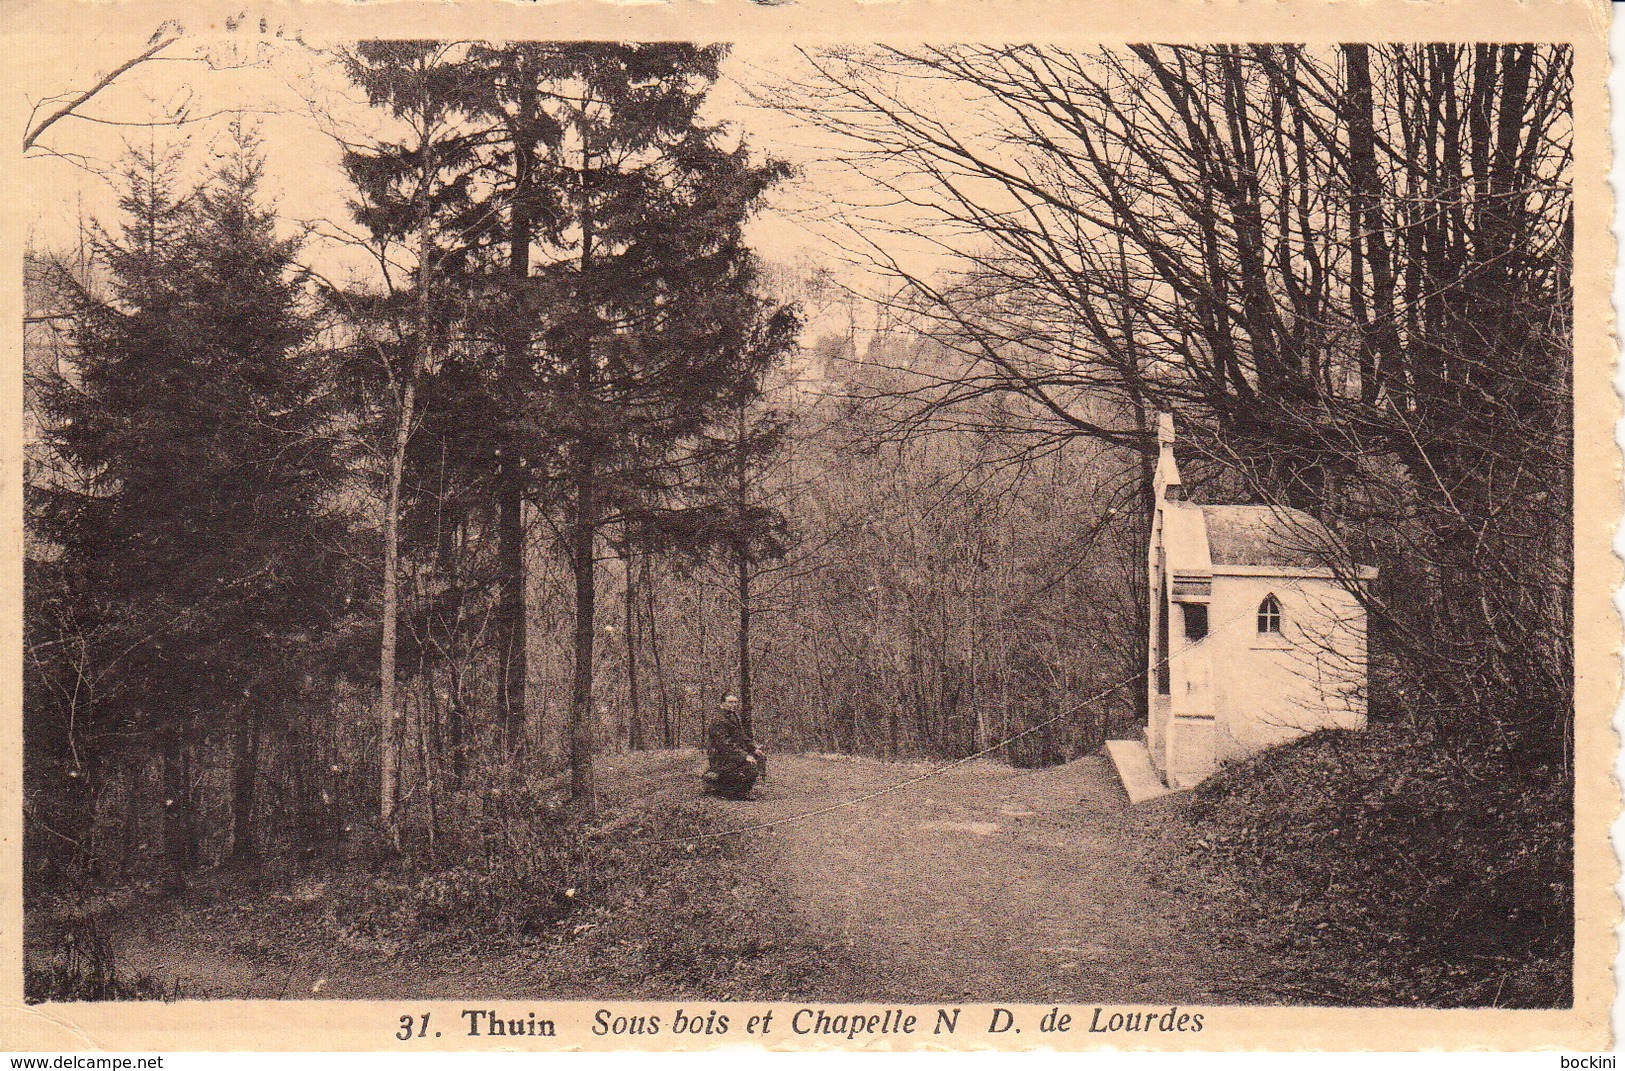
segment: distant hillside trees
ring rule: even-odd
[[[1120,519],[1138,500],[1136,453],[1080,440],[1031,452],[1021,416],[997,398],[924,430],[900,428],[876,398],[955,375],[964,358],[939,342],[900,325],[862,342],[828,336],[811,344],[825,373],[811,379],[788,373],[744,418],[777,428],[778,435],[747,455],[743,497],[727,461],[717,467],[712,493],[730,509],[739,501],[767,523],[757,543],[746,544],[746,588],[740,592],[737,549],[725,538],[702,564],[674,555],[639,570],[637,627],[639,710],[654,710],[669,739],[692,741],[717,698],[740,685],[740,637],[746,640],[754,732],[772,749],[842,752],[898,759],[953,759],[984,751],[1024,766],[1067,761],[1097,748],[1109,729],[1125,730],[1134,714],[1134,681],[1142,668],[1136,638],[1144,551]],[[718,429],[718,446],[730,453],[726,429]],[[742,607],[749,612],[748,632],[738,627]]]

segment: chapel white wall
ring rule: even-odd
[[[1215,575],[1210,607],[1212,686],[1215,713],[1214,758],[1216,762],[1239,760],[1321,728],[1362,729],[1366,719],[1367,654],[1364,609],[1352,594],[1332,579]],[[1256,613],[1265,596],[1273,592],[1282,607],[1282,633],[1278,636],[1258,634]]]

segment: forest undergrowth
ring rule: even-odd
[[[794,998],[845,969],[842,954],[818,944],[796,927],[789,904],[769,880],[769,850],[749,839],[706,837],[718,819],[693,797],[622,808],[592,821],[539,807],[439,844],[431,855],[418,844],[398,853],[378,847],[388,840],[367,829],[352,842],[366,848],[324,859],[213,868],[177,897],[145,885],[113,895],[58,898],[36,904],[27,941],[26,993],[29,1000],[307,998],[324,994],[326,975],[348,978],[349,995],[396,992],[418,983],[428,992],[447,981],[472,997],[545,993],[551,998],[766,1000]],[[234,969],[203,977],[183,973],[188,961],[232,963]],[[156,969],[151,950],[187,950]],[[231,979],[259,978],[255,991],[233,991]]]
[[[1155,805],[1145,817],[1187,854],[1209,885],[1214,940],[1260,950],[1284,973],[1295,1002],[1344,1005],[1563,1007],[1571,1005],[1574,932],[1572,780],[1558,758],[1520,759],[1505,740],[1459,737],[1451,739],[1397,725],[1375,723],[1364,733],[1330,729],[1232,766],[1185,795]]]

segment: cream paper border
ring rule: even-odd
[[[1617,739],[1610,725],[1618,696],[1620,631],[1610,593],[1620,584],[1620,563],[1609,550],[1620,508],[1620,468],[1612,430],[1621,408],[1613,388],[1614,344],[1610,281],[1614,263],[1608,183],[1607,4],[1605,0],[794,0],[776,8],[740,1],[223,4],[215,0],[9,0],[0,11],[10,196],[0,205],[6,279],[0,294],[5,376],[0,377],[0,514],[6,518],[0,597],[0,1050],[151,1052],[191,1050],[470,1051],[496,1049],[601,1051],[637,1047],[654,1051],[763,1044],[775,1049],[1061,1049],[1108,1047],[1210,1050],[1602,1050],[1611,1046],[1615,926],[1621,916],[1613,886],[1619,871],[1607,835],[1621,804],[1614,773]],[[147,34],[167,17],[199,32],[247,10],[315,38],[423,37],[837,41],[1031,41],[1102,45],[1145,41],[1559,41],[1574,46],[1576,923],[1574,1008],[1554,1011],[1193,1007],[1205,1020],[1201,1034],[1097,1035],[1036,1033],[1041,1006],[1015,1006],[1024,1033],[986,1034],[992,1005],[965,1005],[957,1035],[920,1034],[850,1044],[798,1037],[777,1027],[765,1042],[737,1027],[771,1007],[781,1022],[802,1005],[727,1005],[736,1028],[724,1037],[599,1039],[587,1029],[597,1007],[669,1015],[674,1008],[722,1007],[705,1001],[635,1005],[630,1002],[181,1001],[176,1003],[24,1005],[21,972],[21,250],[28,217],[24,199],[16,194],[26,106],[18,89],[19,70],[31,62],[30,36],[86,33]],[[393,1040],[400,1015],[431,1012],[436,1023],[456,1026],[462,1007],[498,1007],[506,1016],[534,1011],[558,1024],[555,1038]],[[936,1005],[911,1008],[928,1025]]]

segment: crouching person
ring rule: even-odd
[[[740,799],[746,798],[762,773],[762,751],[748,736],[740,718],[740,702],[736,696],[728,695],[720,705],[718,713],[708,729],[707,738],[708,767],[703,776],[708,790],[727,798]]]

